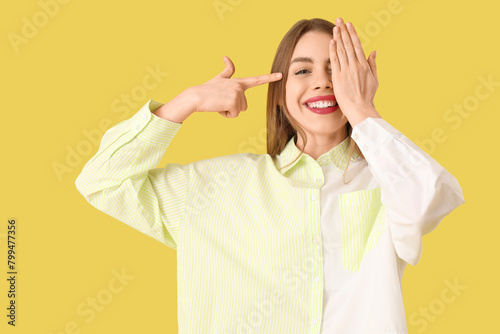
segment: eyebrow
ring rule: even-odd
[[[313,63],[313,62],[312,58],[308,57],[296,57],[290,62],[290,66],[291,65],[296,62],[304,62]],[[330,64],[330,59],[328,59],[324,62],[327,64]]]

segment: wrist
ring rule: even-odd
[[[191,115],[194,111],[194,100],[192,93],[189,89],[186,89],[171,100],[153,112],[157,116],[164,119],[177,123],[181,123]]]
[[[364,120],[369,117],[376,118],[382,118],[382,116],[380,115],[372,104],[368,105],[358,105],[349,110],[349,112],[345,114],[349,122],[353,128]]]
[[[186,89],[181,93],[183,100],[187,107],[186,109],[189,111],[189,115],[193,113],[198,111],[199,100],[199,96],[197,88],[197,86],[191,86]]]

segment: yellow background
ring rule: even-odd
[[[416,0],[326,1],[211,0],[203,1],[72,1],[44,10],[42,4],[54,4],[53,0],[11,2],[1,14],[2,131],[2,171],[0,245],[1,278],[0,285],[1,333],[177,333],[176,252],[90,206],[75,188],[74,182],[83,166],[99,149],[84,133],[102,134],[101,126],[107,128],[132,115],[151,98],[165,103],[188,87],[204,83],[224,69],[223,56],[230,56],[236,67],[234,78],[268,73],[280,39],[299,19],[319,17],[332,21],[339,16],[354,23],[357,30],[370,38],[363,43],[366,55],[376,49],[380,85],[374,102],[382,117],[416,143],[430,141],[435,130],[434,146],[420,145],[461,182],[466,203],[447,216],[436,230],[425,236],[421,262],[415,267],[408,265],[402,282],[409,333],[490,333],[498,329],[499,298],[498,241],[499,234],[497,161],[500,88],[497,83],[489,92],[479,78],[500,82],[498,31],[498,4],[485,0],[469,2]],[[248,110],[235,119],[227,119],[215,113],[196,113],[185,121],[159,167],[169,162],[185,163],[238,152],[265,153],[265,109],[267,89],[267,84],[247,91]],[[17,327],[7,326],[7,250],[6,245],[7,219],[17,220]],[[143,81],[154,68],[169,74],[159,79],[155,88],[144,89]],[[447,109],[468,102],[469,117],[448,114]],[[143,93],[132,108],[120,101],[122,96]],[[97,297],[106,302],[91,316],[89,301]],[[120,285],[113,276],[122,270],[133,278]],[[455,281],[464,288],[453,294],[445,289]],[[24,34],[31,36],[16,46],[10,40]],[[70,151],[78,152],[71,168],[66,161]],[[69,168],[62,175],[54,170],[55,164]],[[34,32],[24,26],[35,21],[40,25]],[[215,9],[216,4],[227,6],[223,13]],[[446,115],[455,117],[452,123]]]

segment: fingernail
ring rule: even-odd
[[[280,73],[276,73],[276,78],[280,78],[282,74]]]

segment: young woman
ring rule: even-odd
[[[270,74],[244,78],[232,78],[234,67],[230,59],[225,57],[226,69],[210,81],[187,89],[166,104],[150,100],[132,117],[106,131],[97,153],[84,167],[76,182],[77,189],[96,208],[176,250],[178,258],[178,333],[383,333],[402,334],[407,332],[401,285],[402,274],[407,263],[416,265],[421,257],[422,236],[432,231],[446,215],[465,201],[458,181],[438,163],[380,116],[372,103],[378,84],[374,51],[367,59],[352,24],[346,24],[339,18],[336,25],[323,19],[301,20],[290,29],[279,45]],[[267,154],[242,153],[196,161],[185,165],[172,163],[156,168],[185,119],[197,111],[216,112],[226,117],[236,117],[248,108],[244,92],[249,88],[269,82],[267,113]]]

